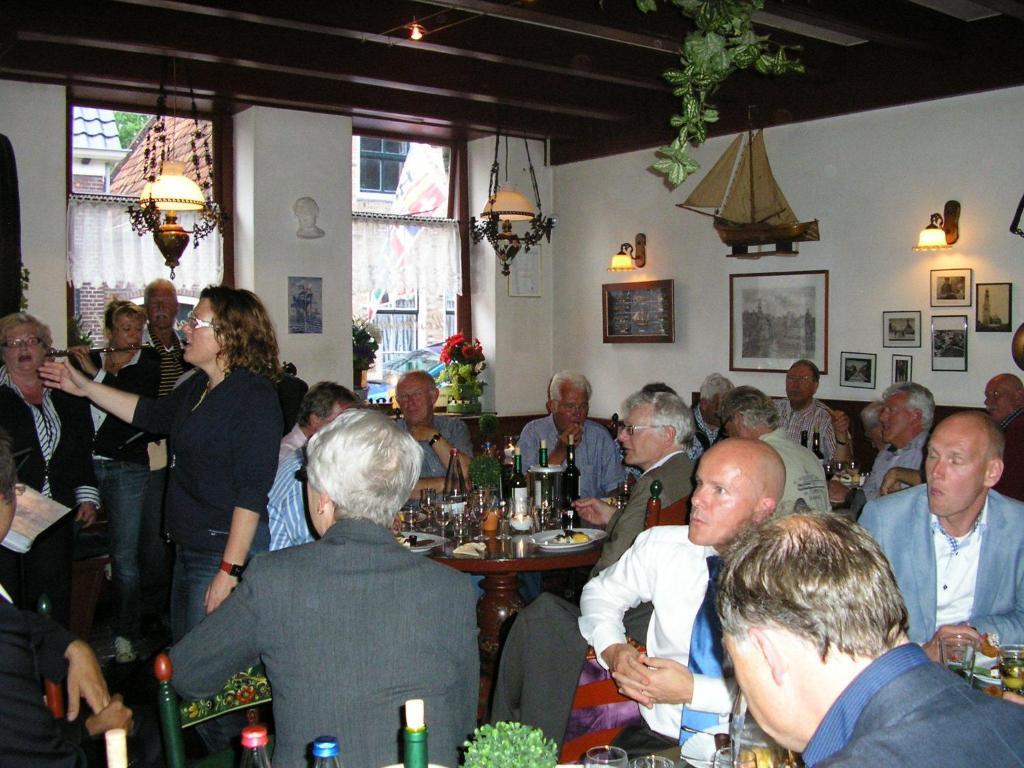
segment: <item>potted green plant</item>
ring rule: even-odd
[[[352,325],[353,371],[353,386],[357,388],[365,388],[367,384],[367,370],[373,366],[382,335],[379,327],[364,318],[354,317]]]
[[[557,764],[558,746],[553,740],[546,738],[541,730],[515,722],[500,722],[494,725],[484,725],[476,729],[471,740],[465,742],[466,750],[464,764],[464,768],[554,768]]]
[[[481,409],[479,399],[483,391],[483,383],[478,378],[486,366],[482,346],[478,339],[468,340],[460,333],[448,338],[443,345],[440,355],[440,360],[446,366],[437,379],[448,398],[447,412],[460,414],[479,413]]]
[[[501,465],[493,456],[485,455],[478,455],[471,460],[469,466],[469,474],[470,480],[474,487],[494,490],[499,487],[501,475]]]

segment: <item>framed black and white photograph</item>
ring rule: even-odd
[[[287,280],[288,300],[288,333],[293,334],[322,334],[322,277],[289,276]]]
[[[932,363],[931,367],[933,371],[967,371],[968,315],[942,315],[931,317],[932,343]]]
[[[930,270],[930,306],[935,307],[965,307],[971,305],[973,288],[972,284],[973,272],[970,268],[960,269]]]
[[[875,389],[876,385],[876,378],[877,356],[873,353],[849,352],[841,352],[841,373],[840,386]]]
[[[921,347],[921,311],[883,311],[883,347]]]
[[[730,370],[785,373],[795,360],[804,358],[814,361],[822,374],[827,374],[828,348],[828,307],[829,271],[822,271],[740,274],[730,274]]]
[[[1012,328],[1012,283],[978,283],[976,287],[976,320],[975,331],[980,332],[1009,332]]]
[[[911,355],[892,354],[892,384],[912,382],[912,369],[913,359]]]

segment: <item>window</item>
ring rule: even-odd
[[[168,277],[169,272],[151,237],[134,234],[124,209],[137,199],[143,183],[145,138],[152,125],[154,116],[72,105],[69,123],[72,147],[68,209],[68,272],[74,289],[70,298],[69,315],[77,320],[77,332],[98,342],[103,339],[102,315],[106,303],[113,298],[133,299],[142,295],[145,285],[157,277]],[[219,231],[201,240],[196,248],[190,242],[173,279],[183,305],[188,297],[196,297],[205,285],[221,283],[224,265]],[[165,118],[176,158],[188,155],[188,134],[194,129],[191,119]],[[207,136],[213,130],[210,121],[200,121],[200,130]],[[187,212],[178,216],[185,229],[192,228]]]
[[[461,259],[457,223],[449,217],[450,147],[369,137],[357,137],[353,144],[353,314],[370,319],[381,330],[381,343],[370,376],[370,399],[389,398],[399,375],[409,370],[423,369],[435,376],[440,373],[439,348],[456,327],[455,299],[462,289]]]

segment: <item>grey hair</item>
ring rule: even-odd
[[[148,303],[151,295],[153,291],[159,288],[166,289],[172,292],[177,298],[177,293],[175,285],[170,281],[164,278],[157,278],[146,285],[144,291],[144,303]]]
[[[884,404],[881,400],[876,400],[871,402],[861,410],[860,415],[861,422],[865,430],[869,431],[879,426],[880,422],[879,418],[881,410]]]
[[[316,415],[322,419],[327,418],[334,408],[336,403],[346,405],[359,402],[356,396],[344,386],[331,381],[322,381],[313,385],[302,398],[296,422],[301,426],[308,426],[311,416]]]
[[[923,431],[928,431],[933,423],[935,408],[935,403],[933,395],[926,387],[914,382],[901,382],[890,386],[884,391],[882,397],[883,401],[898,393],[907,393],[907,408],[920,411]]]
[[[555,373],[550,381],[548,389],[548,400],[558,400],[560,396],[562,387],[567,385],[574,389],[585,391],[588,401],[592,393],[592,388],[590,383],[587,378],[578,372],[569,370],[563,370]]]
[[[779,415],[772,399],[754,387],[745,385],[733,389],[726,393],[720,404],[720,419],[723,424],[737,415],[742,416],[744,427],[755,429],[761,427],[766,427],[772,430],[777,429],[779,422]]]
[[[725,394],[734,387],[733,383],[727,378],[718,372],[713,372],[706,377],[700,387],[700,395],[701,399],[710,400],[717,396]]]
[[[646,392],[641,390],[634,393],[624,400],[621,407],[623,413],[628,413],[635,408],[646,405],[652,406],[652,414],[651,425],[671,427],[675,430],[675,444],[689,446],[694,434],[694,423],[691,410],[678,395],[666,392]]]
[[[395,515],[408,498],[419,476],[422,459],[422,449],[413,437],[385,416],[372,410],[352,408],[345,411],[335,420],[312,437],[307,445],[307,473],[309,483],[319,492],[328,496],[335,505],[335,519],[348,518],[364,519],[384,527],[390,527]]]

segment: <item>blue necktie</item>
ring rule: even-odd
[[[688,662],[688,667],[692,673],[719,677],[723,677],[723,656],[721,627],[715,606],[716,583],[721,564],[721,557],[712,554],[707,560],[709,579],[705,595],[695,619],[691,634],[691,641]],[[699,731],[704,731],[720,722],[718,714],[693,710],[684,704],[682,725]],[[687,730],[681,729],[678,743],[683,744],[694,734]]]

